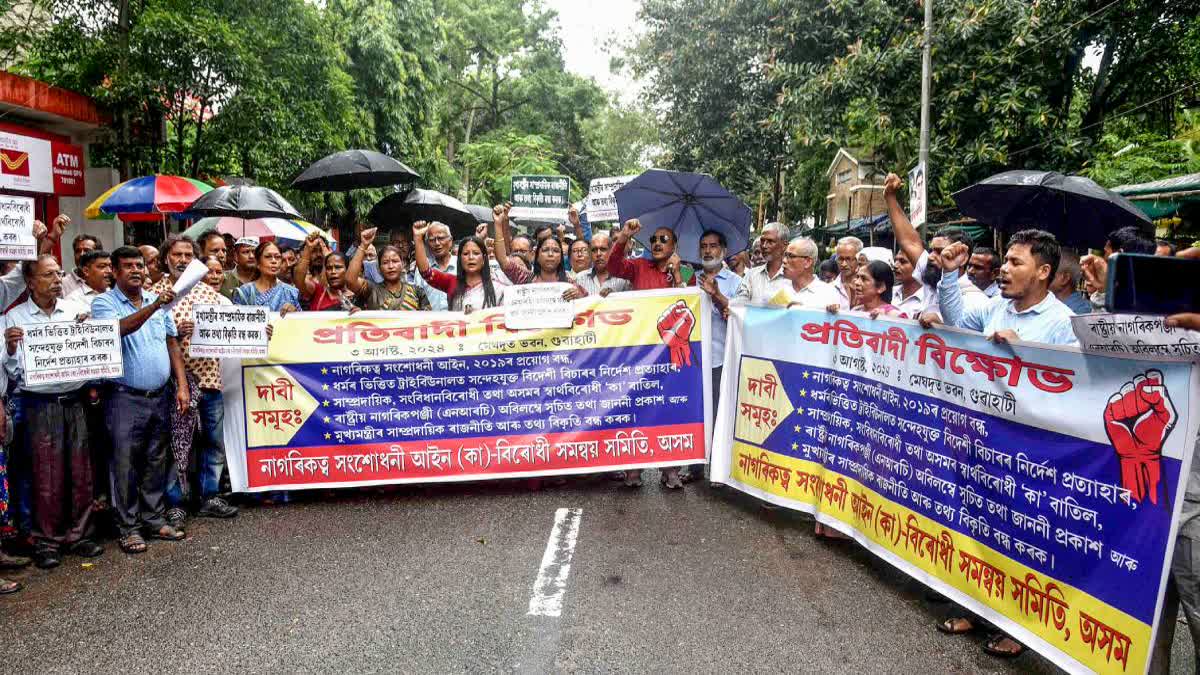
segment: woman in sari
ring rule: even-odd
[[[405,277],[406,267],[401,251],[393,245],[384,246],[379,252],[378,260],[383,282],[377,284],[365,278],[363,270],[367,250],[374,242],[378,228],[371,228],[361,232],[359,244],[346,272],[345,285],[359,300],[365,310],[407,311],[430,310],[430,302],[423,289],[408,282]]]
[[[449,310],[467,312],[503,305],[504,286],[493,282],[485,240],[487,229],[486,224],[480,224],[476,230],[476,236],[465,238],[459,243],[456,274],[442,272],[432,266],[424,246],[417,246],[415,250],[417,267],[423,278],[434,288],[447,294]],[[430,226],[426,221],[419,221],[413,224],[414,239],[421,242]]]
[[[255,252],[257,264],[256,278],[252,281],[242,285],[235,292],[233,298],[234,304],[250,306],[262,306],[283,314],[297,310],[300,304],[299,292],[296,287],[279,279],[279,274],[283,264],[283,258],[280,248],[271,240],[259,244]]]

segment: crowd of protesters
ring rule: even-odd
[[[618,292],[697,286],[712,299],[711,371],[714,411],[720,388],[729,307],[739,302],[914,319],[926,327],[944,324],[979,332],[991,339],[1063,345],[1075,343],[1070,316],[1103,309],[1108,256],[1119,252],[1195,256],[1200,249],[1178,252],[1167,242],[1150,240],[1133,227],[1112,233],[1102,255],[1080,255],[1059,245],[1053,235],[1036,229],[1013,234],[1004,253],[978,245],[959,227],[943,227],[925,243],[898,203],[899,177],[889,174],[883,189],[897,248],[865,247],[857,237],[840,238],[824,262],[817,242],[769,222],[749,250],[730,255],[724,234],[706,230],[696,251],[678,251],[675,231],[657,227],[640,256],[633,253],[642,224],[634,218],[611,232],[585,233],[573,209],[567,226],[537,228],[529,236],[515,233],[505,205],[495,207],[492,221],[456,243],[445,224],[416,222],[411,231],[394,230],[384,244],[375,229],[365,229],[346,253],[335,251],[318,232],[298,246],[207,232],[196,240],[172,234],[158,246],[122,246],[106,252],[98,238],[83,233],[70,242],[75,268],[67,275],[51,252],[70,220],[60,215],[49,228],[36,222],[39,258],[14,265],[0,277],[5,346],[0,352],[0,442],[0,530],[8,535],[0,552],[0,569],[57,567],[65,556],[94,557],[105,553],[99,533],[112,533],[120,550],[130,555],[146,551],[149,540],[173,542],[184,540],[189,517],[234,518],[223,448],[223,403],[219,361],[188,356],[194,305],[229,304],[263,306],[284,316],[293,311],[473,311],[504,305],[507,289],[516,284],[562,283],[566,300]],[[44,322],[90,318],[119,320],[125,374],[117,380],[48,385],[26,384],[22,371],[23,328]],[[1188,557],[1174,565],[1168,609],[1182,601],[1194,637],[1200,645],[1200,584]],[[704,465],[661,470],[661,484],[672,490],[703,476]],[[210,269],[203,281],[177,300],[173,288],[194,259]],[[953,635],[977,630],[983,621],[957,610],[937,628]],[[983,646],[991,655],[1015,656],[1025,648],[998,632]],[[1200,518],[1180,525],[1181,551],[1200,539]],[[630,489],[642,486],[641,470],[617,475]],[[1197,329],[1197,315],[1180,315],[1167,322]],[[18,591],[21,584],[0,579],[0,595]],[[817,534],[841,539],[837,531],[817,525]],[[264,501],[287,501],[287,493],[267,495]]]

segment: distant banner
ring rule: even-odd
[[[846,532],[878,556],[997,625],[1069,672],[1144,672],[1147,668],[1197,430],[1194,400],[1198,377],[1191,363],[1157,363],[1081,354],[1077,349],[992,344],[980,336],[954,330],[924,331],[916,323],[873,321],[857,315],[738,306],[732,313],[712,463],[712,477],[766,501],[816,514],[818,521]]]
[[[13,260],[36,260],[38,245],[34,233],[34,200],[28,197],[0,196],[0,259]]]
[[[22,340],[24,380],[27,385],[44,385],[123,377],[122,346],[117,319],[41,323],[23,326],[24,336]]]
[[[546,221],[566,222],[570,201],[570,178],[566,176],[544,175],[522,175],[511,177],[511,208],[509,214],[514,219],[528,219]]]
[[[586,211],[589,222],[594,223],[618,221],[619,217],[615,195],[616,191],[635,178],[635,175],[599,178],[592,180],[589,185],[589,192],[586,198]]]
[[[231,305],[196,305],[193,310],[194,328],[189,345],[189,356],[196,358],[264,357],[268,355],[268,339],[266,329],[271,315],[267,308]]]
[[[503,308],[466,314],[421,312],[365,312],[347,316],[301,312],[275,321],[268,359],[222,360],[226,412],[225,441],[234,489],[250,491],[415,482],[457,481],[595,472],[617,469],[682,465],[706,460],[711,393],[706,339],[709,311],[704,297],[695,290],[663,290],[578,300],[572,328],[520,331],[506,327]]]
[[[1166,328],[1163,316],[1096,313],[1072,316],[1074,330],[1084,352],[1159,361],[1200,361],[1200,332],[1181,328]]]

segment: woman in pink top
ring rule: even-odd
[[[885,300],[892,297],[892,291],[894,283],[894,273],[890,265],[882,261],[876,260],[859,266],[851,287],[858,304],[851,309],[868,313],[874,319],[882,315],[903,318],[909,318],[906,314]],[[837,313],[838,305],[832,305],[827,309],[832,313]]]

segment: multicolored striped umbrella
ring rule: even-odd
[[[212,190],[212,186],[198,180],[170,175],[152,175],[135,178],[117,185],[105,192],[86,208],[85,217],[91,219],[110,219],[117,216],[126,221],[159,221],[167,214],[183,212],[200,196]]]
[[[280,218],[244,219],[233,217],[209,217],[199,219],[183,233],[191,238],[196,239],[205,232],[213,230],[236,237],[256,237],[260,239],[276,239],[297,242],[303,242],[311,232],[319,233],[336,248],[336,243],[329,233],[306,221],[280,219]]]

